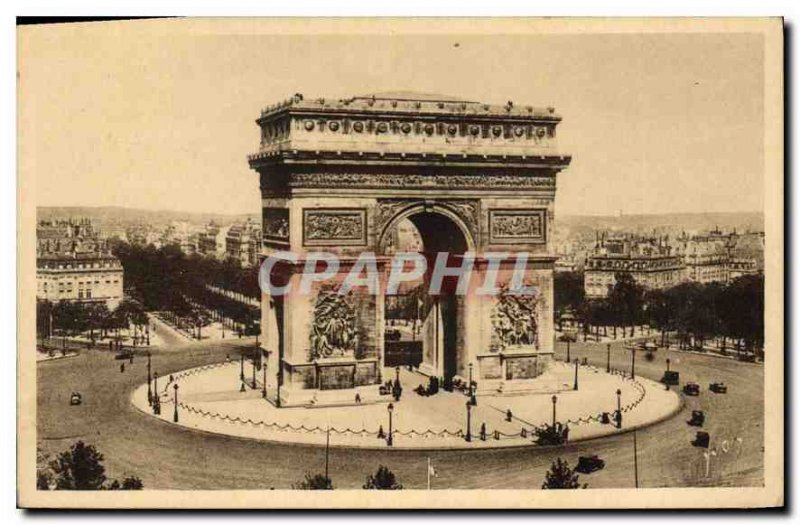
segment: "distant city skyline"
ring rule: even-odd
[[[565,118],[559,129],[560,150],[573,155],[572,165],[558,176],[556,214],[594,216],[720,212],[763,212],[764,131],[762,37],[751,33],[522,35],[332,34],[304,35],[272,34],[268,24],[250,23],[251,32],[234,31],[235,22],[215,21],[214,33],[173,21],[139,21],[19,28],[19,180],[35,184],[37,206],[113,206],[201,213],[260,213],[259,176],[247,166],[246,156],[258,149],[259,131],[254,121],[263,107],[300,92],[309,97],[343,97],[398,89],[441,93],[477,101],[553,106]]]

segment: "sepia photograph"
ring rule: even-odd
[[[784,505],[784,259],[783,26],[782,18],[630,19],[352,19],[187,18],[27,24],[17,26],[18,312],[18,506],[26,508],[443,508],[746,508]]]

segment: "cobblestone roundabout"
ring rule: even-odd
[[[673,390],[668,390],[661,384],[642,377],[631,378],[629,373],[586,366],[579,367],[579,390],[574,390],[574,367],[558,361],[537,380],[537,390],[526,394],[482,395],[470,412],[471,441],[466,441],[467,421],[466,397],[459,393],[442,392],[430,397],[423,397],[413,392],[413,388],[426,382],[425,376],[403,370],[400,377],[404,392],[400,400],[393,403],[392,420],[393,448],[482,448],[520,446],[536,446],[533,440],[535,428],[552,423],[554,406],[551,396],[556,395],[555,420],[569,426],[569,441],[586,440],[646,426],[666,419],[681,409],[681,397]],[[161,408],[161,420],[196,430],[259,440],[323,445],[329,440],[331,447],[388,448],[385,437],[389,430],[388,402],[354,406],[276,408],[272,402],[263,398],[260,386],[241,391],[239,362],[226,362],[189,369],[173,374],[173,382],[159,385]],[[140,411],[152,414],[147,398],[147,384],[134,390],[131,401]],[[603,412],[612,413],[617,409],[617,389],[621,390],[622,428],[601,421]],[[179,386],[178,423],[174,423],[174,384]],[[512,415],[511,421],[506,420],[508,409]]]

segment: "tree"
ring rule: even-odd
[[[554,312],[559,316],[568,310],[577,311],[585,300],[584,275],[580,272],[556,272],[554,275]]]
[[[403,489],[402,484],[397,483],[394,473],[381,464],[374,475],[371,474],[367,476],[365,484],[363,486],[364,489],[379,490],[399,490]]]
[[[328,477],[322,474],[311,475],[310,473],[306,473],[303,481],[292,485],[292,489],[307,490],[333,490],[332,480]]]
[[[557,458],[551,465],[550,469],[546,474],[545,480],[542,485],[542,489],[570,489],[587,488],[587,484],[580,485],[579,480],[579,476],[569,467],[568,463],[560,458]]]
[[[101,490],[106,480],[105,468],[102,464],[104,457],[92,445],[85,445],[82,441],[78,441],[67,451],[61,453],[51,466],[56,478],[56,490]]]
[[[108,490],[143,490],[143,484],[141,479],[135,476],[129,476],[124,479],[121,484],[118,480],[115,480],[109,485]]]
[[[105,468],[102,463],[104,457],[91,445],[86,445],[82,441],[78,441],[68,450],[60,454],[57,459],[49,462],[47,456],[37,450],[37,490],[48,490],[54,485],[56,490],[143,490],[143,483],[141,479],[135,476],[128,476],[121,482],[114,480],[110,483],[106,484]]]
[[[631,335],[633,335],[633,326],[642,318],[643,305],[644,288],[636,282],[633,276],[629,273],[619,272],[615,274],[615,283],[609,294],[608,299],[609,304],[613,313],[613,322],[614,326],[631,326]]]

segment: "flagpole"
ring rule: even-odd
[[[329,480],[329,446],[330,428],[328,427],[326,434],[326,438],[325,459],[325,478]]]
[[[427,490],[431,490],[431,460],[429,456],[427,459]]]

